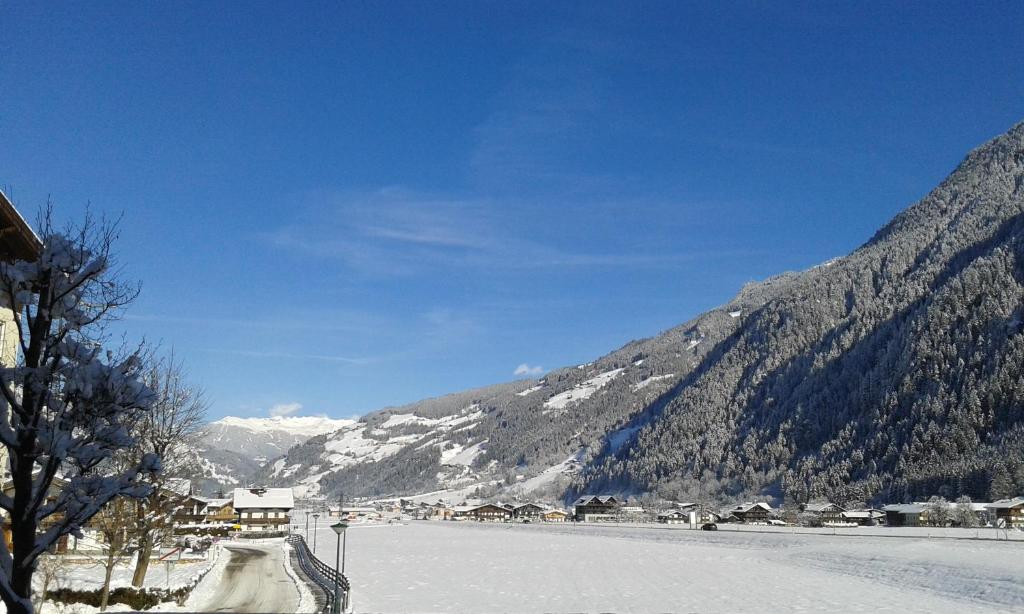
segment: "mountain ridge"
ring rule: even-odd
[[[1024,489],[1024,380],[1024,335],[1020,335],[1024,307],[1024,122],[971,151],[938,187],[897,215],[853,252],[804,271],[783,273],[742,287],[732,300],[649,338],[632,341],[590,363],[553,370],[544,377],[475,389],[367,414],[341,432],[314,437],[293,449],[260,478],[317,485],[310,494],[408,494],[433,490],[519,493],[559,467],[557,475],[541,485],[544,495],[556,498],[592,491],[651,492],[670,498],[732,499],[757,495],[798,501],[821,495],[848,502],[903,500],[933,494],[994,498]]]

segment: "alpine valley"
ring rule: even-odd
[[[300,433],[242,426],[232,418],[210,426],[202,443],[207,460],[236,471],[232,479],[297,487],[298,496],[374,496],[437,493],[566,499],[582,492],[651,493],[678,500],[731,499],[757,495],[801,501],[821,496],[842,503],[909,500],[936,494],[995,501],[1024,489],[1024,123],[1020,125],[973,151],[942,184],[899,215],[851,254],[800,273],[787,273],[744,287],[732,301],[649,339],[634,341],[590,363],[553,370],[541,379],[499,384],[371,413],[356,421],[325,422]]]

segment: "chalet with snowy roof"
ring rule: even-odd
[[[664,524],[685,524],[689,523],[689,512],[685,512],[681,510],[672,510],[659,514],[657,517],[658,522]]]
[[[835,524],[844,522],[842,515],[846,510],[839,505],[826,501],[819,501],[806,503],[802,507],[802,512],[819,520],[822,525]]]
[[[590,495],[581,497],[573,503],[575,520],[585,522],[607,520],[617,517],[619,515],[622,503],[615,497],[610,495],[598,496],[593,496]]]
[[[541,513],[541,519],[545,522],[565,522],[569,519],[569,514],[563,510],[553,509],[551,510],[546,510]]]
[[[537,520],[545,509],[541,506],[533,503],[524,503],[513,507],[513,518],[516,520]]]
[[[205,498],[192,495],[188,495],[180,500],[176,506],[173,517],[175,524],[201,524],[207,522],[207,510],[210,500]]]
[[[513,517],[513,511],[504,506],[497,504],[484,504],[473,506],[457,506],[453,511],[454,519],[465,520],[472,520],[482,522],[502,522],[511,521]]]
[[[748,524],[766,524],[775,517],[775,513],[772,507],[764,502],[747,502],[723,511],[722,518],[729,522],[738,522]]]
[[[292,488],[236,488],[234,491],[232,505],[238,517],[238,521],[242,531],[279,531],[290,522],[289,514],[294,507],[294,500]]]
[[[1024,497],[1018,497],[1016,498],[997,501],[992,503],[986,504],[986,508],[994,517],[997,526],[1008,528],[1024,528]]]
[[[864,526],[875,526],[884,523],[886,514],[881,509],[867,508],[868,509],[848,510],[841,513],[842,522]]]
[[[206,511],[207,522],[217,524],[232,523],[237,517],[233,507],[233,498],[215,498],[208,500]]]
[[[928,508],[927,504],[919,503],[912,503],[910,504],[893,504],[887,505],[882,508],[885,514],[885,519],[886,525],[893,527],[916,526],[927,524]]]

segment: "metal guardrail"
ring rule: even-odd
[[[302,536],[294,534],[286,538],[287,543],[291,544],[295,549],[300,566],[305,575],[313,581],[326,594],[326,602],[323,612],[327,614],[334,612],[345,612],[349,611],[349,605],[351,588],[347,578],[312,554]],[[340,587],[340,607],[335,611],[335,592]]]

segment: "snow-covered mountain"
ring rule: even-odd
[[[543,379],[491,386],[372,413],[332,434],[314,436],[259,472],[258,480],[284,485],[301,484],[309,494],[406,495],[441,490],[527,490],[571,497],[576,492],[654,493],[678,500],[782,495],[799,502],[816,496],[860,506],[867,502],[911,500],[938,494],[988,500],[1015,496],[1024,486],[1024,300],[1024,123],[972,152],[948,179],[849,255],[802,272],[788,273],[745,286],[732,301],[652,338],[635,341],[588,364],[551,371]]]
[[[303,443],[313,437],[334,431],[353,424],[353,420],[337,420],[324,417],[289,417],[253,418],[226,417],[206,425],[200,435],[196,446],[202,470],[208,481],[227,486],[248,482],[261,466],[285,454],[291,447]]]
[[[504,490],[511,496],[559,498],[580,468],[582,459],[609,433],[617,432],[635,411],[650,404],[678,381],[683,364],[702,351],[700,332],[673,330],[660,338],[632,344],[593,363],[553,371],[541,380],[524,380],[475,389],[374,412],[330,434],[312,438],[258,472],[257,481],[295,487],[297,496],[333,495],[343,490],[348,495],[416,494],[433,493],[451,498],[491,495]],[[677,351],[681,345],[689,349],[686,355]]]

